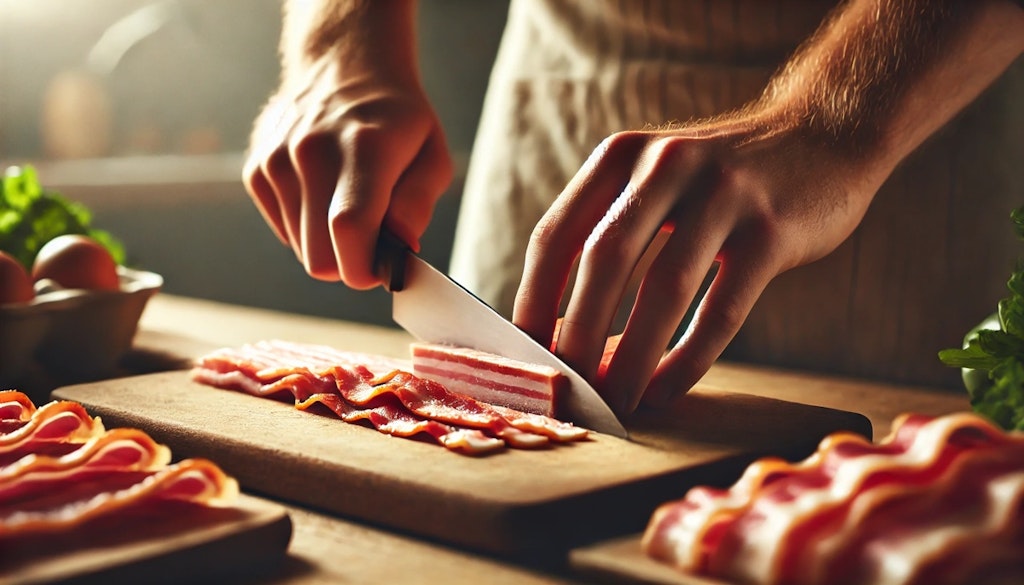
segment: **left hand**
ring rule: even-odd
[[[616,412],[632,412],[643,398],[662,404],[684,393],[707,371],[739,329],[757,298],[772,278],[786,270],[824,256],[846,239],[861,219],[881,180],[819,143],[797,122],[766,114],[718,124],[663,131],[625,132],[611,136],[597,149],[537,225],[528,248],[524,276],[516,299],[514,322],[543,344],[550,343],[560,301],[575,260],[579,258],[579,271],[557,339],[557,354],[596,386]],[[608,331],[634,268],[660,230],[671,232],[644,276],[625,330],[603,378],[598,379],[598,369]],[[667,355],[663,353],[714,262],[721,265],[685,336]]]

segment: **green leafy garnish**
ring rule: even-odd
[[[964,368],[964,380],[973,410],[987,417],[1007,430],[1024,430],[1024,263],[1019,262],[1007,283],[1010,295],[998,302],[998,319],[981,325],[967,334],[964,349],[947,349],[939,352],[939,359],[948,366]],[[1018,237],[1024,241],[1024,206],[1010,213]]]
[[[96,240],[107,249],[118,264],[125,264],[125,251],[122,243],[108,232],[91,227],[91,213],[85,206],[67,199],[55,191],[45,189],[39,181],[35,170],[32,166],[8,167],[0,183],[0,250],[11,255],[30,271],[34,260],[40,248],[50,240],[58,236],[68,234],[86,235]]]

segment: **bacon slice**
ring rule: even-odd
[[[153,471],[112,470],[95,477],[91,481],[69,484],[69,489],[32,500],[19,500],[15,506],[0,503],[0,538],[71,529],[92,519],[151,502],[165,500],[185,501],[210,506],[218,506],[230,503],[238,494],[237,482],[226,475],[212,462],[202,459],[190,459]]]
[[[451,391],[491,404],[509,407],[519,411],[549,416],[553,416],[556,411],[556,400],[567,381],[562,373],[551,367],[527,363],[472,349],[441,344],[421,343],[411,344],[412,360],[412,373],[420,377],[438,382]]]
[[[199,382],[267,397],[291,393],[297,407],[304,408],[311,403],[322,403],[345,421],[366,420],[379,431],[400,436],[427,435],[448,448],[465,453],[489,452],[506,443],[511,446],[525,448],[542,446],[551,441],[577,440],[586,436],[586,431],[541,415],[521,413],[499,408],[449,390],[441,384],[409,374],[407,361],[334,350],[328,347],[277,341],[265,341],[254,344],[218,350],[199,359],[191,375]]]
[[[989,563],[1006,561],[1005,550],[1018,549],[1024,535],[1023,483],[1017,478],[1024,473],[1024,433],[1005,433],[974,414],[962,413],[936,419],[908,414],[896,420],[893,433],[876,446],[855,435],[837,433],[825,439],[814,454],[796,465],[777,459],[763,459],[751,465],[737,483],[727,490],[699,487],[690,490],[682,500],[663,505],[653,514],[642,543],[647,554],[685,570],[751,583],[887,583],[934,582],[945,575],[963,575],[982,568],[976,559],[987,558]],[[968,552],[983,549],[988,552],[980,556]]]
[[[81,443],[104,432],[104,428],[100,419],[91,417],[80,404],[67,401],[54,401],[33,411],[29,420],[19,427],[0,436],[0,462],[11,457],[12,453],[25,450],[35,451],[48,445],[70,443]]]
[[[36,410],[35,405],[27,395],[17,390],[2,390],[0,393],[0,420],[16,420],[27,421]]]
[[[157,443],[141,430],[121,427],[92,438],[84,444],[74,445],[74,449],[61,456],[35,453],[29,454],[0,470],[0,504],[10,505],[26,497],[35,497],[61,489],[71,483],[94,476],[97,471],[105,470],[132,471],[152,471],[166,466],[171,460],[170,449]]]

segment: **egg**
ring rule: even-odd
[[[15,258],[4,252],[0,252],[0,304],[29,302],[35,297],[33,282],[27,271]]]
[[[65,288],[100,290],[118,290],[120,286],[116,263],[106,248],[93,239],[82,235],[61,235],[45,243],[38,253],[33,265],[32,276],[33,280],[50,279]]]

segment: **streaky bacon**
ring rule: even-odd
[[[538,447],[553,441],[577,440],[586,436],[587,431],[540,415],[513,414],[511,410],[499,408],[451,391],[438,383],[420,378],[404,370],[409,364],[403,360],[335,350],[329,347],[280,341],[263,341],[236,348],[223,348],[200,358],[192,372],[193,379],[199,382],[267,397],[292,393],[297,406],[306,404],[313,397],[347,421],[366,420],[380,431],[400,436],[411,436],[422,432],[451,449],[466,453],[488,451],[501,447],[497,441],[521,448]],[[325,398],[337,394],[342,400]]]
[[[358,408],[346,403],[337,392],[328,394],[313,394],[304,400],[296,403],[296,409],[305,410],[318,403],[327,407],[343,420],[352,423],[365,420],[374,426],[380,432],[400,437],[413,437],[421,433],[426,434],[447,448],[473,455],[487,453],[502,449],[505,445],[503,440],[488,436],[477,429],[462,429],[431,420],[415,417],[396,400],[381,400],[377,406]]]
[[[972,412],[934,418],[907,414],[895,420],[893,433],[876,445],[847,432],[829,435],[811,456],[796,465],[771,457],[754,462],[729,490],[700,487],[691,489],[682,500],[663,505],[652,515],[642,545],[648,554],[684,570],[753,583],[890,582],[927,582],[938,574],[959,574],[977,569],[962,552],[982,539],[993,552],[1020,545],[1022,533],[1021,483],[1013,478],[1024,473],[1024,433],[1005,433]],[[974,516],[961,512],[965,502],[977,503]],[[896,558],[878,553],[899,548],[906,554]],[[943,571],[934,571],[938,559],[945,559]],[[947,566],[951,558],[961,559],[957,567]],[[900,501],[901,514],[890,513]],[[893,537],[917,532],[916,538]],[[903,566],[903,577],[897,576],[896,566]],[[901,563],[886,562],[899,557]]]
[[[27,496],[33,497],[59,489],[68,484],[94,475],[97,471],[106,470],[152,471],[166,466],[171,460],[170,450],[165,446],[157,443],[143,431],[130,428],[117,428],[94,437],[84,443],[75,445],[73,450],[60,456],[36,453],[28,454],[0,470],[0,504],[10,504]]]
[[[36,409],[22,426],[0,436],[0,458],[10,452],[52,443],[80,443],[105,432],[100,418],[92,418],[80,404],[68,401],[54,401]]]
[[[412,373],[419,377],[440,383],[451,391],[494,405],[502,405],[519,411],[547,416],[555,416],[557,396],[564,390],[567,380],[562,373],[551,367],[528,363],[468,348],[439,344],[416,342],[411,345],[412,361]]]
[[[490,437],[478,430],[443,424],[417,416],[392,397],[394,403],[383,396],[371,405],[357,406],[345,401],[338,388],[372,378],[372,374],[363,367],[338,368],[326,375],[317,375],[304,368],[292,369],[290,374],[281,368],[265,368],[261,371],[273,381],[266,383],[252,377],[257,375],[257,368],[246,368],[230,371],[218,371],[216,368],[223,368],[225,362],[216,362],[213,368],[198,366],[192,370],[193,380],[221,388],[237,390],[263,397],[273,397],[285,394],[293,395],[295,407],[301,410],[307,410],[316,404],[322,404],[344,421],[352,423],[366,421],[380,432],[399,437],[413,437],[422,433],[449,449],[471,455],[481,455],[505,448],[505,441],[495,437]],[[273,380],[273,376],[282,375],[279,379]]]
[[[21,392],[14,390],[2,390],[0,394],[0,436],[8,434],[24,426],[36,410],[34,405],[28,396]]]
[[[219,506],[229,504],[238,494],[238,484],[213,463],[204,459],[188,459],[153,471],[111,470],[96,475],[92,480],[69,484],[69,489],[32,500],[17,502],[16,507],[0,503],[0,538],[67,530],[98,517],[155,501],[168,500],[185,501],[210,506]]]
[[[0,420],[16,420],[27,421],[36,410],[35,405],[27,395],[22,392],[15,390],[2,390],[0,393]]]

